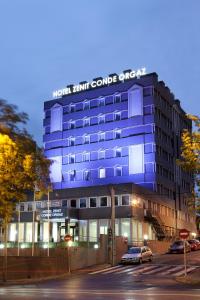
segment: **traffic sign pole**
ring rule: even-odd
[[[189,236],[189,231],[186,229],[181,229],[179,232],[179,237],[183,240],[184,246],[184,275],[186,278],[187,274],[187,268],[186,253],[186,240]]]
[[[187,275],[187,268],[186,255],[186,242],[184,239],[184,271],[185,269],[184,274],[186,278]]]

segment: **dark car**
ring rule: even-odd
[[[180,240],[178,241],[176,241],[171,245],[170,246],[168,253],[184,253],[184,241]],[[185,242],[186,252],[190,252],[191,250],[190,244],[186,241]]]
[[[190,239],[192,240],[188,240],[188,242],[190,245],[192,251],[195,251],[200,249],[200,242],[199,241],[195,239]]]

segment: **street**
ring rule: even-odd
[[[0,299],[14,299],[18,300],[29,299],[76,299],[82,300],[91,299],[101,299],[140,300],[144,299],[151,300],[156,299],[170,300],[175,299],[179,300],[194,299],[200,299],[200,286],[189,286],[178,283],[174,280],[175,276],[183,275],[182,271],[184,268],[182,264],[183,256],[179,254],[156,256],[152,263],[145,263],[141,265],[137,265],[117,266],[95,271],[80,273],[76,272],[71,275],[61,279],[51,280],[25,285],[2,286],[0,290]],[[195,273],[200,274],[200,251],[187,254],[189,274]]]

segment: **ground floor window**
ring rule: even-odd
[[[98,241],[97,240],[97,220],[89,220],[89,241],[94,242]]]

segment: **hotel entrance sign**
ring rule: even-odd
[[[79,92],[104,86],[108,86],[110,84],[117,83],[135,78],[138,78],[146,74],[146,68],[139,68],[141,69],[133,70],[129,70],[122,73],[118,75],[116,74],[110,75],[107,77],[103,78],[99,78],[90,82],[84,82],[77,85],[72,85],[59,90],[53,91],[53,98],[58,98],[63,96],[66,95],[77,93]]]

